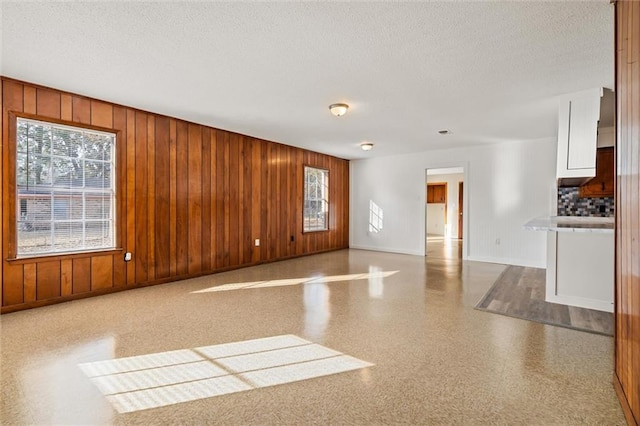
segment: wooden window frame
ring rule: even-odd
[[[6,261],[20,263],[27,262],[31,259],[37,259],[44,258],[51,259],[83,257],[95,254],[104,254],[122,252],[121,229],[122,222],[120,205],[123,201],[122,180],[123,165],[121,163],[121,154],[122,132],[117,129],[100,127],[82,123],[57,119],[39,115],[14,112],[9,111],[8,116],[8,146],[6,167],[7,191],[4,208],[7,213],[5,235],[8,245]],[[17,221],[16,212],[18,200],[17,191],[16,167],[17,159],[17,122],[20,118],[76,128],[113,134],[115,138],[113,160],[114,188],[114,224],[113,228],[114,236],[114,247],[98,249],[43,253],[39,254],[27,254],[18,256],[17,248],[18,244]]]
[[[331,183],[330,174],[330,169],[310,164],[303,164],[303,170],[302,177],[303,181],[302,208],[302,233],[304,234],[308,233],[329,232],[331,229],[330,223],[331,211],[332,206],[330,195],[330,187]],[[311,229],[309,230],[305,228],[305,214],[306,192],[306,170],[307,168],[320,170],[326,172],[327,179],[329,179],[329,185],[327,185],[327,209],[325,225],[325,229]]]

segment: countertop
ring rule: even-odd
[[[566,216],[546,216],[533,219],[525,224],[524,228],[530,230],[544,231],[567,232],[605,233],[613,233],[614,229],[614,217],[588,217]]]

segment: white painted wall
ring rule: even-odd
[[[350,161],[350,246],[357,248],[421,255],[425,255],[425,169],[430,168],[465,166],[465,185],[464,200],[467,211],[464,225],[463,255],[465,259],[500,263],[541,267],[546,266],[546,234],[542,232],[524,230],[521,226],[532,218],[551,214],[555,196],[556,139],[546,139],[526,142],[508,142],[493,145],[430,151],[421,153]],[[384,228],[378,233],[369,232],[369,201],[375,202],[384,212]]]
[[[459,208],[458,204],[459,182],[464,182],[464,175],[461,173],[454,173],[450,174],[445,174],[427,175],[427,183],[434,182],[447,183],[447,217],[446,223],[447,225],[445,235],[446,238],[458,238],[458,218]],[[430,206],[427,204],[427,232],[430,233],[429,228],[432,218],[430,215]]]

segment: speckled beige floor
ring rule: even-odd
[[[504,269],[503,265],[447,260],[445,255],[459,254],[458,246],[429,242],[429,257],[346,250],[308,257],[1,316],[2,424],[261,424],[542,424],[546,425],[625,424],[611,383],[613,346],[611,338],[478,311],[472,308]],[[80,368],[80,364],[282,335],[293,335],[375,365],[353,371],[133,412],[120,415]],[[254,283],[254,287],[213,291],[221,285]]]

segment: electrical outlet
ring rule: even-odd
[[[131,261],[132,259],[132,253],[130,252],[126,252],[124,255],[124,261],[127,262]]]
[[[255,246],[260,246],[260,239],[255,239]]]
[[[500,238],[496,238],[495,243],[496,245],[500,245],[501,241]]]

